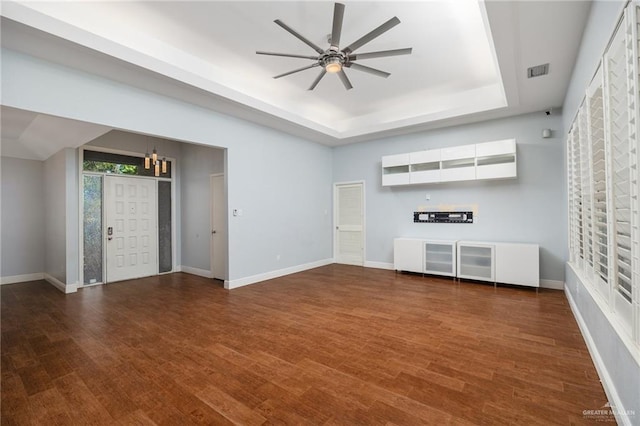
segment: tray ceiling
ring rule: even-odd
[[[204,93],[212,108],[288,131],[331,146],[488,117],[512,115],[562,104],[589,8],[589,2],[480,2],[473,0],[447,1],[347,1],[342,36],[344,46],[396,15],[402,23],[359,49],[356,53],[412,47],[412,55],[364,60],[359,63],[392,73],[387,79],[349,69],[345,70],[355,88],[346,92],[336,75],[327,75],[313,91],[306,90],[318,74],[317,68],[274,80],[272,76],[310,64],[309,60],[255,55],[256,50],[313,55],[313,50],[272,22],[278,18],[322,47],[328,46],[333,10],[333,2],[164,1],[160,2],[3,2],[3,46],[60,61],[70,60],[68,54],[55,53],[56,46],[78,46],[75,52],[83,58],[74,62],[78,68],[105,68],[97,62],[121,63],[122,75],[112,72],[109,77],[140,86],[131,75],[131,65],[146,73],[155,74],[159,92],[179,83],[192,89],[201,104]],[[535,81],[526,79],[526,67],[550,61],[550,74]],[[24,35],[27,28],[50,36],[47,49],[39,48]],[[189,90],[170,94],[191,101]]]

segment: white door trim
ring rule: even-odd
[[[337,221],[337,209],[338,205],[337,200],[337,187],[343,185],[355,185],[360,184],[362,187],[362,242],[363,246],[362,255],[362,266],[366,265],[366,188],[366,184],[364,180],[352,181],[334,182],[333,187],[333,218],[332,225],[333,247],[333,260],[335,264],[337,261],[337,231],[336,227]]]
[[[215,173],[210,175],[210,186],[209,190],[210,196],[210,231],[214,231],[213,214],[214,203],[213,196],[213,179],[215,178],[222,177],[223,181],[223,188],[222,201],[224,205],[223,211],[226,213],[228,209],[227,208],[226,198],[225,194],[226,190],[225,181],[225,173]],[[228,243],[227,239],[228,231],[228,220],[226,216],[223,219],[223,225],[224,231],[221,235],[223,239],[222,243],[225,247],[223,254],[224,259],[223,262],[223,273],[221,274],[222,278],[216,278],[218,279],[227,280],[228,274]],[[215,278],[213,237],[210,233],[210,269],[209,274],[211,278]]]

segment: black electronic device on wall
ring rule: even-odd
[[[469,211],[454,211],[450,212],[434,211],[432,212],[414,212],[413,222],[418,223],[473,223],[473,212]]]

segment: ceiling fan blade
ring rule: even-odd
[[[345,66],[358,70],[365,72],[382,77],[386,78],[391,75],[390,73],[386,72],[373,68],[355,63],[346,63]]]
[[[394,56],[410,54],[412,53],[412,48],[404,48],[402,49],[398,49],[381,51],[371,52],[366,53],[352,54],[348,56],[348,60],[351,61],[374,58]]]
[[[344,13],[345,5],[340,3],[335,3],[334,10],[333,23],[330,43],[332,48],[338,49],[340,41],[343,22]]]
[[[275,76],[272,78],[277,79],[292,74],[308,69],[318,66],[320,65],[318,63],[314,63],[314,64],[307,66],[291,71]]]
[[[281,27],[293,35],[306,44],[312,48],[317,52],[320,54],[324,54],[324,50],[323,50],[315,44],[281,21],[277,18],[274,22]]]
[[[324,76],[326,73],[326,71],[323,67],[320,73],[309,88],[308,90],[310,91],[313,90]]]
[[[353,88],[353,87],[346,74],[344,71],[344,68],[337,73],[340,79],[347,90],[349,90]]]
[[[393,17],[378,27],[343,49],[341,50],[347,55],[354,51],[363,45],[371,41],[382,34],[400,23],[400,21],[397,17]]]
[[[307,59],[318,60],[318,56],[311,56],[294,54],[280,53],[268,52],[260,51],[256,51],[256,54],[265,55],[278,56],[285,57],[300,58]]]

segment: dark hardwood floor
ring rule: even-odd
[[[2,425],[161,424],[435,424],[485,424],[560,425],[588,423],[582,411],[600,409],[607,400],[563,292],[486,285],[339,265],[332,265],[229,291],[209,280],[180,273],[82,289],[76,294],[65,295],[43,281],[1,286]]]

